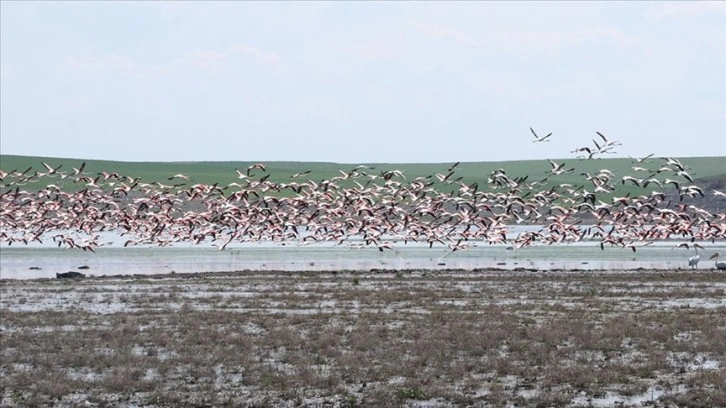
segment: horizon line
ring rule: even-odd
[[[632,156],[602,157],[590,159],[582,159],[575,157],[547,157],[532,159],[487,160],[475,161],[468,160],[464,161],[440,161],[418,162],[405,162],[359,161],[355,162],[341,161],[307,160],[286,160],[278,159],[274,160],[246,159],[204,160],[132,160],[100,159],[84,157],[68,157],[37,155],[18,154],[6,153],[0,153],[0,157],[12,156],[19,157],[46,159],[73,160],[100,161],[123,163],[165,163],[172,164],[240,162],[241,163],[251,162],[272,163],[316,163],[339,164],[397,164],[406,165],[429,164],[474,163],[491,163],[520,162],[546,160],[568,160],[572,159],[585,161],[590,160],[612,160],[633,159],[637,158]],[[703,156],[654,156],[653,159],[663,159],[670,157],[681,159],[716,158],[726,158],[726,155],[705,155]]]

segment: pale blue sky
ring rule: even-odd
[[[387,3],[371,2],[310,3],[226,2],[215,3],[27,2],[0,2],[0,132],[2,153],[121,160],[285,160],[355,162],[451,162],[574,157],[573,148],[590,144],[596,129],[621,142],[620,155],[705,156],[726,155],[726,3],[496,2]],[[554,132],[550,143],[531,143],[530,125],[543,134]]]

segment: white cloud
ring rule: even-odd
[[[450,38],[462,44],[472,46],[476,46],[479,44],[472,37],[472,36],[462,31],[447,25],[434,25],[415,22],[411,25],[421,32],[440,38]]]
[[[603,40],[610,41],[620,46],[634,46],[640,43],[635,37],[631,36],[616,28],[602,25],[585,26],[575,30],[561,28],[556,31],[538,31],[532,29],[528,30],[499,30],[485,29],[478,33],[471,34],[449,25],[414,22],[410,25],[420,32],[438,38],[447,38],[461,44],[474,47],[495,48],[504,48],[508,50],[528,52],[534,51],[555,52],[584,43]]]
[[[224,53],[213,51],[197,50],[188,53],[177,62],[179,65],[192,67],[205,72],[216,74],[222,71],[226,67],[228,56]]]
[[[726,16],[726,2],[720,1],[689,1],[687,2],[668,2],[658,3],[646,12],[646,17],[656,20],[659,20],[670,17],[677,18],[685,18],[698,17],[706,15]]]
[[[62,61],[62,66],[74,72],[86,74],[103,74],[126,75],[126,76],[139,74],[142,69],[141,65],[131,58],[114,54],[108,54],[106,55],[85,55],[67,56]]]
[[[594,26],[568,32],[532,32],[518,31],[496,32],[487,37],[487,44],[494,47],[504,47],[511,50],[555,52],[584,43],[603,39],[612,41],[621,46],[632,46],[640,43],[635,37],[630,36],[615,28],[603,26]]]
[[[596,26],[582,29],[575,33],[576,41],[581,42],[598,39],[608,39],[620,45],[629,46],[638,45],[640,42],[634,37],[626,34],[619,30],[612,27],[600,26]]]
[[[181,1],[175,1],[161,0],[163,1],[158,1],[151,3],[151,4],[164,10],[168,10],[175,11],[181,10],[188,9],[190,3],[185,2]]]
[[[529,51],[532,49],[552,51],[556,51],[562,48],[566,45],[567,39],[562,33],[556,32],[542,32],[538,33],[521,31],[509,31],[505,32],[496,32],[488,37],[488,42],[495,46],[502,46],[510,50],[518,50]]]
[[[119,76],[130,77],[139,77],[143,78],[165,76],[171,74],[185,73],[191,69],[213,75],[218,75],[228,68],[232,62],[229,58],[234,55],[252,56],[258,63],[266,65],[275,65],[282,59],[275,53],[264,53],[252,47],[240,45],[230,46],[227,51],[205,50],[197,50],[189,52],[178,58],[158,63],[142,63],[129,57],[115,54],[95,55],[73,55],[65,57],[61,63],[62,67],[72,72],[85,75]]]
[[[381,37],[359,42],[355,42],[350,46],[353,53],[366,59],[379,60],[384,60],[397,58],[401,56],[408,47],[407,42],[399,37],[393,37],[385,38]]]
[[[259,50],[253,47],[245,45],[232,45],[229,50],[239,55],[250,56],[254,58],[258,62],[265,65],[275,65],[281,61],[281,57],[274,53],[266,53]]]

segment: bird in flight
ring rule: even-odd
[[[535,139],[535,140],[531,141],[534,143],[539,142],[549,142],[549,140],[547,140],[552,134],[551,132],[545,136],[541,137],[540,138],[531,126],[530,129],[530,130],[533,135]]]
[[[644,157],[640,158],[629,157],[632,159],[633,159],[633,163],[647,163],[650,158],[654,156],[654,154],[652,153]]]
[[[190,176],[189,176],[182,174],[176,174],[176,175],[169,177],[168,176],[168,180],[180,179],[187,180],[191,180]]]

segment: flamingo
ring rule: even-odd
[[[251,178],[250,173],[251,171],[255,169],[259,169],[263,171],[264,172],[266,172],[266,168],[264,164],[260,163],[256,163],[249,166],[246,171],[246,175]]]
[[[452,164],[444,174],[433,174],[408,181],[402,171],[392,170],[376,175],[357,170],[370,167],[362,166],[328,180],[279,183],[267,180],[271,176],[260,162],[245,169],[235,169],[238,181],[225,186],[198,184],[174,190],[187,184],[142,183],[136,178],[101,172],[92,180],[84,165],[65,174],[50,165],[44,166],[49,172],[24,176],[16,171],[0,173],[5,188],[0,193],[0,222],[9,227],[0,233],[0,242],[30,242],[43,231],[76,230],[89,236],[58,237],[55,244],[90,251],[103,244],[97,241],[99,231],[119,229],[132,237],[124,246],[140,243],[165,246],[177,242],[202,243],[208,236],[222,250],[228,243],[267,240],[332,241],[343,242],[355,233],[366,238],[364,246],[375,245],[380,251],[392,249],[395,242],[379,242],[382,236],[394,236],[396,240],[446,244],[452,252],[466,249],[470,241],[483,240],[490,244],[503,243],[517,249],[533,243],[535,235],[523,235],[509,242],[505,234],[506,224],[538,220],[547,224],[537,239],[546,245],[600,236],[601,248],[608,244],[634,250],[654,240],[691,235],[692,239],[680,246],[688,248],[696,240],[713,240],[726,236],[726,213],[713,214],[694,205],[680,204],[677,210],[667,208],[666,193],[654,190],[650,195],[611,197],[618,180],[610,170],[602,169],[593,176],[584,172],[588,185],[561,184],[551,188],[543,187],[550,176],[575,172],[549,159],[548,176],[541,181],[526,182],[527,177],[510,178],[502,168],[492,172],[486,185],[466,184],[454,175],[460,163]],[[648,178],[622,176],[621,184],[644,188],[652,183],[662,188],[672,183],[680,196],[696,196],[705,193],[696,185],[684,185],[690,176],[676,159],[666,159],[666,167],[648,172]],[[51,184],[37,192],[20,190],[24,182],[41,179],[59,180],[69,175],[85,185],[82,191],[70,194],[62,191],[62,184]],[[575,226],[577,213],[592,213],[598,221],[595,232],[584,232]],[[592,154],[602,154],[617,144],[600,135]],[[435,179],[458,188],[450,193],[440,192],[431,187]],[[268,191],[278,192],[288,188],[298,194],[293,197],[277,197]],[[689,267],[697,268],[700,246],[693,244],[696,254],[689,261]],[[295,225],[303,225],[311,231],[309,237],[300,237]],[[343,188],[334,181],[348,179],[357,187]],[[268,173],[253,182],[251,171],[255,169]],[[653,177],[664,171],[676,180],[666,179],[662,182]],[[597,193],[606,194],[613,202],[609,204],[598,198]],[[190,176],[178,174],[168,179],[192,180]],[[713,190],[709,195],[722,197],[723,191]],[[221,193],[231,187],[237,187],[227,196]],[[594,191],[586,191],[590,181],[595,187]],[[612,225],[608,234],[601,225]],[[310,174],[308,170],[291,178]],[[363,177],[364,184],[352,179]],[[640,228],[651,223],[653,228]]]
[[[48,171],[47,173],[43,173],[41,174],[47,175],[51,175],[56,174],[58,170],[62,167],[62,164],[55,168],[54,168],[46,163],[45,162],[41,162],[42,164]]]
[[[534,130],[530,126],[530,130],[533,135],[535,139],[535,140],[531,141],[534,143],[539,142],[549,142],[549,140],[546,140],[553,134],[551,133],[550,133],[545,136],[541,137],[538,136]]]
[[[628,156],[635,161],[632,162],[634,163],[641,163],[648,162],[648,158],[649,160],[653,155],[654,157],[654,153],[653,153],[641,158],[635,158]]]

